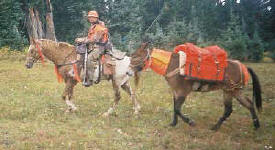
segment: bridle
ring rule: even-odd
[[[40,45],[36,42],[34,42],[35,44],[36,49],[37,47],[38,53],[39,55],[42,63],[44,66],[44,57],[42,53]]]

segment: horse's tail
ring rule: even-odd
[[[254,71],[253,72],[252,68],[247,67],[248,71],[250,74],[252,78],[253,88],[253,99],[256,103],[257,110],[260,112],[262,109],[262,103],[261,88],[260,83],[258,77]]]

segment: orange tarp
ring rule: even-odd
[[[184,68],[184,73],[183,75],[190,78],[191,79],[199,79],[213,81],[218,80],[220,81],[224,79],[224,73],[225,69],[227,66],[227,54],[224,50],[217,46],[211,46],[203,48],[198,47],[195,45],[191,43],[185,43],[174,48],[174,52],[177,53],[182,50],[186,55],[186,60]]]
[[[150,63],[150,68],[155,72],[161,75],[165,75],[171,58],[172,52],[170,52],[158,49],[153,49],[153,50],[151,54],[151,59],[149,63]]]

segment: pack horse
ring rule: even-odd
[[[200,48],[190,43],[188,43],[175,47],[174,52],[170,52],[157,49],[148,49],[148,43],[142,43],[141,47],[132,54],[131,66],[136,75],[135,78],[137,85],[140,77],[140,72],[146,68],[150,68],[157,73],[164,76],[169,85],[173,91],[174,110],[173,119],[170,126],[175,126],[178,121],[178,117],[191,126],[195,125],[194,121],[185,115],[181,113],[181,108],[186,98],[192,91],[205,92],[222,89],[223,93],[224,112],[218,121],[211,129],[215,130],[219,129],[223,122],[229,117],[232,112],[232,99],[235,98],[242,105],[250,111],[255,129],[259,128],[260,124],[254,108],[254,101],[256,104],[256,108],[260,111],[262,107],[261,88],[260,83],[257,76],[253,70],[236,60],[227,59],[226,53],[222,49],[217,46],[212,46],[204,48]],[[247,85],[249,77],[249,73],[252,79],[253,89],[253,101],[243,95],[242,90]]]

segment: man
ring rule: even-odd
[[[89,86],[92,84],[93,72],[94,65],[96,65],[97,61],[100,57],[100,56],[104,54],[108,51],[112,49],[112,46],[109,40],[109,35],[108,30],[105,26],[104,22],[100,21],[98,13],[95,11],[89,11],[87,16],[88,20],[91,24],[91,26],[88,32],[88,37],[76,38],[75,42],[78,44],[84,44],[88,46],[88,51],[91,52],[88,56],[86,53],[86,57],[85,59],[85,55],[78,54],[77,58],[79,61],[84,60],[84,70],[84,79],[85,77],[83,84],[85,86]]]
[[[91,26],[88,32],[88,36],[86,37],[80,38],[76,38],[75,42],[78,43],[99,43],[103,44],[108,42],[108,30],[105,26],[105,23],[99,20],[99,16],[97,12],[95,11],[89,11],[88,14],[88,20],[91,24]],[[99,33],[102,32],[104,33]],[[102,37],[97,37],[100,36]]]

